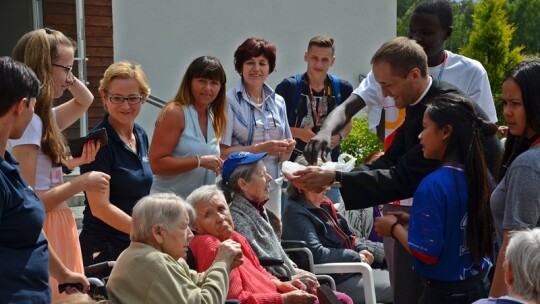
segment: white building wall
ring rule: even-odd
[[[149,79],[153,95],[167,101],[174,97],[186,68],[193,59],[202,55],[214,55],[221,59],[227,74],[227,88],[234,86],[239,78],[233,66],[233,53],[247,37],[258,36],[274,43],[277,49],[276,71],[269,76],[267,83],[274,88],[284,77],[305,71],[306,65],[303,56],[310,38],[316,35],[325,34],[333,37],[336,44],[336,61],[330,72],[350,81],[356,87],[359,83],[359,74],[366,74],[370,69],[370,59],[375,50],[384,42],[394,37],[396,32],[396,0],[153,0],[113,0],[113,21],[114,55],[115,60],[127,59],[141,64]],[[138,119],[151,138],[158,109],[146,104]]]

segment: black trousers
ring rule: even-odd
[[[88,233],[83,230],[80,234],[79,238],[82,254],[84,267],[102,262],[111,261],[116,261],[121,252],[129,246],[129,242],[122,242],[115,239],[114,238],[101,235],[96,235]]]
[[[453,282],[447,282],[435,281],[423,278],[422,281],[423,288],[419,303],[422,304],[434,303],[451,304],[459,304],[457,303],[469,304],[479,299],[487,297],[487,292],[485,288],[484,280],[488,271],[485,270],[476,276],[463,281]]]

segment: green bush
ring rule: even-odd
[[[370,132],[368,126],[368,118],[365,114],[362,118],[353,118],[352,123],[352,130],[348,137],[345,138],[341,144],[341,153],[347,153],[357,158],[356,165],[362,164],[367,157],[374,151],[383,151],[383,145],[378,138],[375,133]]]

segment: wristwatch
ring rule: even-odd
[[[333,183],[331,184],[331,188],[336,188],[338,189],[342,187],[342,171],[335,171],[335,179]]]

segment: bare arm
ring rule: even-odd
[[[163,116],[156,121],[155,128],[151,144],[151,148],[149,152],[149,160],[153,174],[162,175],[173,175],[191,170],[197,167],[197,161],[196,157],[186,158],[177,158],[172,156],[172,152],[179,141],[185,126],[185,118],[183,108],[175,105],[167,108]]]
[[[347,137],[350,133],[352,130],[352,122],[350,119],[349,121],[341,131],[339,132],[342,136],[343,137]]]
[[[403,247],[409,254],[411,253],[408,242],[408,228],[402,225],[398,220],[397,214],[384,215],[386,216],[376,218],[374,226],[375,231],[381,236],[388,237],[393,237],[400,242]],[[394,223],[398,222],[398,224]]]
[[[244,151],[254,153],[262,153],[267,152],[269,155],[277,157],[282,158],[288,153],[290,158],[295,143],[294,140],[288,139],[283,140],[271,140],[249,146],[236,146],[232,147],[221,144],[220,147],[221,153],[221,157],[225,159],[232,153],[239,151]],[[291,143],[293,145],[292,150],[290,147]]]
[[[74,98],[60,105],[55,108],[56,114],[56,121],[58,126],[60,130],[64,130],[70,126],[79,119],[82,114],[89,108],[93,101],[94,97],[88,88],[79,80],[73,76],[74,80],[73,84],[68,87],[69,91],[70,91]]]
[[[105,191],[108,185],[109,176],[103,173],[97,172],[88,172],[70,181],[47,190],[39,190],[35,191],[44,204],[46,211],[52,210],[60,204],[78,193],[88,188],[97,191]],[[13,148],[13,153],[18,161],[20,162],[20,171],[25,179],[32,188],[35,188],[36,184],[36,176],[37,156],[38,146],[34,145],[18,145]]]
[[[66,268],[49,243],[48,247],[49,255],[49,271],[52,277],[54,277],[60,284],[65,283],[81,283],[83,286],[83,291],[88,293],[89,287],[89,283],[85,276],[81,274],[73,272]],[[51,288],[58,288],[58,286],[51,286]]]
[[[316,136],[312,138],[306,146],[304,152],[307,161],[311,164],[315,164],[319,155],[321,155],[324,160],[327,153],[321,153],[323,152],[329,152],[331,140],[331,136],[336,134],[345,128],[355,114],[362,109],[366,105],[363,99],[359,96],[355,94],[351,94],[345,101],[331,112],[325,120],[320,130]]]
[[[159,175],[174,175],[190,171],[197,168],[199,165],[204,168],[212,170],[217,174],[221,173],[221,169],[223,161],[219,156],[213,155],[200,155],[198,159],[195,155],[190,157],[182,158],[172,156],[172,152],[179,142],[182,133],[185,127],[185,118],[183,108],[175,105],[167,108],[163,117],[156,122],[156,126],[152,140],[151,149],[149,153],[149,157],[151,168],[153,173]]]
[[[395,238],[399,241],[405,250],[410,254],[411,254],[410,248],[408,242],[408,233],[407,229],[403,226],[399,224],[395,226],[394,230],[394,234]]]
[[[29,144],[23,145],[18,145],[12,148],[12,153],[19,163],[19,169],[22,175],[29,185],[33,188],[35,188],[36,173],[37,159],[37,153],[39,148],[37,145]]]
[[[87,198],[93,215],[112,227],[116,229],[125,233],[129,234],[131,229],[131,217],[119,208],[111,203],[109,200],[109,190],[101,193],[97,192],[86,192],[86,196]]]
[[[501,245],[497,259],[494,275],[491,287],[489,294],[490,297],[499,297],[507,295],[507,290],[506,285],[504,280],[504,276],[503,263],[505,259],[505,255],[506,251],[511,235],[511,231],[504,231],[503,241]]]
[[[77,177],[65,183],[59,185],[47,190],[36,191],[36,193],[43,202],[45,206],[46,211],[53,209],[61,203],[65,201],[82,191],[94,191],[104,193],[108,190],[110,176],[104,173],[96,171],[91,171]]]

